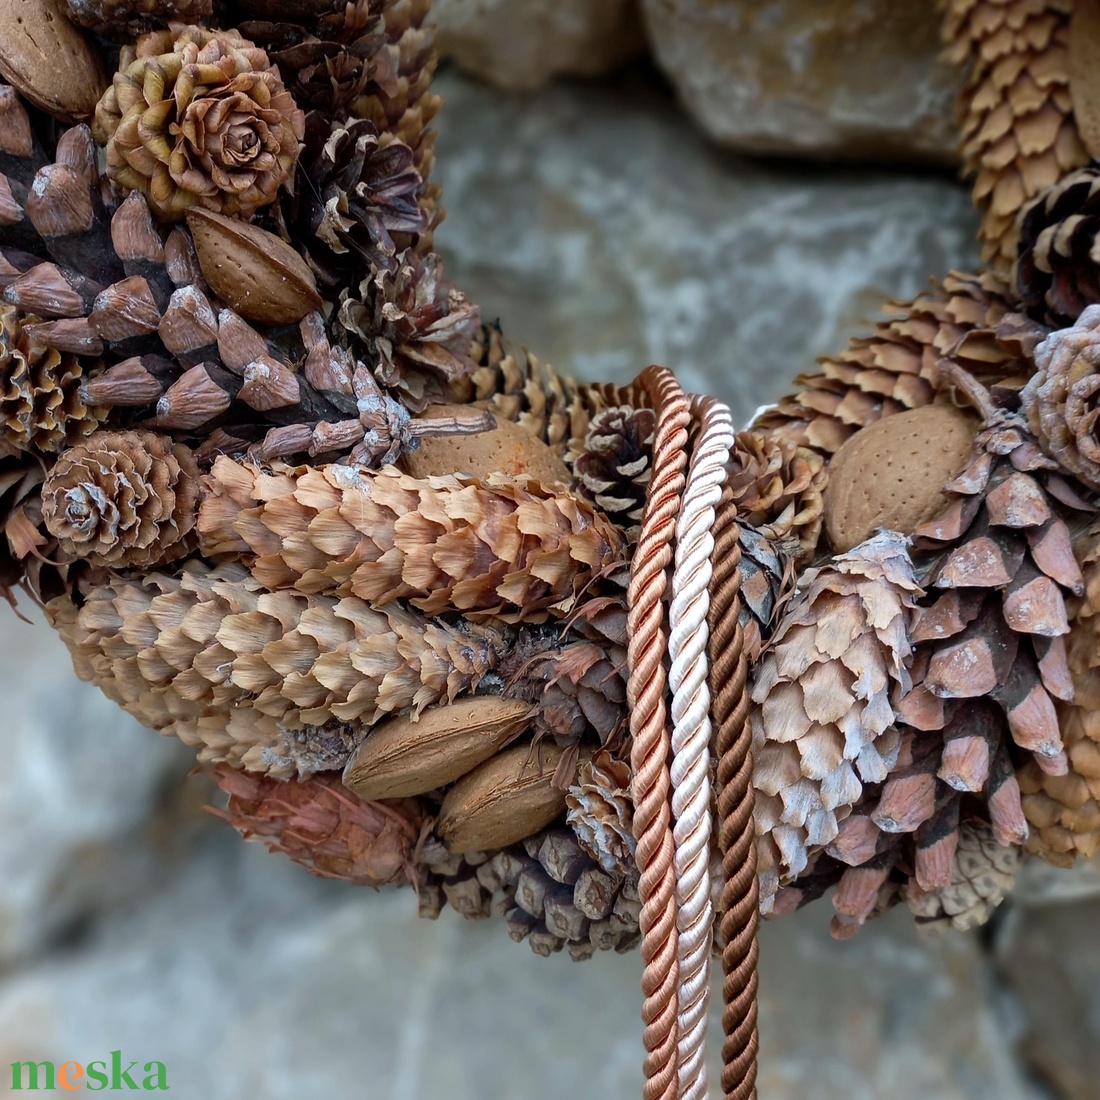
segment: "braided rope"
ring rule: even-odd
[[[717,732],[718,836],[723,878],[719,923],[723,970],[723,1059],[722,1087],[725,1100],[755,1100],[759,1037],[757,1021],[759,903],[753,816],[754,798],[748,721],[748,661],[740,618],[741,557],[736,507],[728,481],[716,516],[709,621],[711,713]]]
[[[672,554],[671,544],[685,480],[687,429],[690,422],[689,401],[669,370],[650,366],[638,378],[657,413],[652,470],[628,591],[628,703],[630,712],[632,791],[635,808],[633,824],[640,876],[643,1019],[645,1026],[645,1100],[677,1100],[677,1050],[678,978],[674,848],[669,801],[670,784],[669,767],[670,738],[665,701],[666,676],[663,662],[666,645],[663,601]]]
[[[710,768],[711,725],[707,659],[709,594],[714,543],[712,530],[734,436],[730,408],[713,398],[694,395],[690,408],[698,429],[691,456],[681,510],[676,525],[676,541],[669,623],[670,681],[673,719],[671,776],[674,829],[679,974],[678,1069],[680,1095],[687,1100],[707,1100],[706,1050],[710,968],[714,916],[711,897],[710,846],[712,828]]]

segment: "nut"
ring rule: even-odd
[[[552,785],[553,775],[564,754],[562,749],[550,743],[536,745],[522,744],[499,753],[459,780],[451,789],[441,806],[437,830],[449,850],[458,853],[495,850],[519,841],[540,831],[565,812],[567,792]]]
[[[836,552],[847,552],[884,527],[908,536],[922,523],[938,515],[948,505],[943,488],[961,472],[971,454],[979,422],[973,416],[950,405],[931,405],[896,414],[860,430],[835,453],[829,468],[829,481],[824,493],[825,527],[830,544]]]
[[[69,21],[57,0],[4,0],[0,5],[0,75],[31,103],[65,122],[73,123],[89,120],[107,83],[98,52],[80,30]]]
[[[266,325],[294,325],[323,304],[313,276],[305,262],[292,247],[273,234],[251,224],[201,209],[193,208],[186,213],[201,271],[215,294],[247,320]]]
[[[453,782],[497,753],[525,729],[533,708],[525,702],[490,696],[475,696],[456,703],[429,708],[416,720],[409,716],[394,717],[375,726],[349,759],[343,775],[344,784],[365,800],[387,799],[416,795]]]

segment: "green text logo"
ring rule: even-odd
[[[166,1066],[158,1061],[146,1062],[139,1071],[137,1061],[124,1065],[121,1050],[111,1051],[109,1061],[96,1061],[85,1065],[76,1061],[67,1061],[57,1064],[48,1061],[38,1062],[12,1062],[11,1067],[11,1086],[13,1091],[74,1091],[85,1089],[92,1091],[119,1091],[126,1090],[169,1091]]]

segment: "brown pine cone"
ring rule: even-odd
[[[573,784],[567,794],[567,822],[573,829],[580,845],[606,872],[627,874],[634,868],[636,844],[632,831],[633,807],[629,764],[604,750],[600,750],[580,765]]]
[[[737,434],[727,469],[727,484],[732,491],[739,518],[771,540],[788,539],[797,540],[803,558],[812,556],[820,539],[824,509],[823,492],[828,479],[828,471],[821,455],[782,438],[773,438],[761,432],[750,430]]]
[[[946,0],[943,32],[949,58],[964,71],[965,83],[959,100],[963,134],[962,153],[967,173],[974,176],[973,197],[983,216],[980,235],[983,245],[982,259],[1005,275],[1016,257],[1018,233],[1017,216],[1022,207],[1069,172],[1090,161],[1074,124],[1068,57],[1072,0]]]
[[[114,82],[97,106],[94,128],[96,139],[107,147],[107,175],[125,191],[142,191],[159,217],[178,221],[189,207],[198,204],[214,212],[245,217],[274,201],[293,169],[304,130],[304,117],[263,51],[234,31],[215,32],[177,25],[173,30],[154,32],[123,48]]]
[[[740,620],[744,631],[745,647],[753,662],[757,661],[778,622],[787,603],[794,594],[797,580],[795,560],[801,548],[792,540],[771,541],[758,531],[739,521],[739,542],[741,550],[741,609]]]
[[[281,852],[319,877],[337,879],[377,888],[389,884],[405,884],[416,881],[415,854],[428,820],[426,808],[419,800],[364,801],[345,788],[335,776],[322,775],[306,780],[279,781],[220,765],[208,773],[229,797],[225,810],[211,810],[238,830],[245,839],[258,839],[272,852]]]
[[[21,315],[14,306],[0,304],[0,414],[4,440],[17,448],[49,453],[60,450],[86,437],[96,430],[105,410],[87,404],[81,394],[81,384],[85,377],[81,361],[77,356],[41,346],[25,328],[39,319]]]
[[[617,406],[598,412],[590,421],[583,445],[573,461],[578,493],[592,502],[610,518],[624,528],[629,541],[636,542],[640,529],[640,523],[651,473],[652,446],[657,416],[652,409]]]
[[[165,27],[172,21],[198,24],[213,13],[213,0],[63,0],[67,15],[75,22],[101,34],[118,34],[130,37],[146,32],[158,26]]]
[[[1100,172],[1090,166],[1065,176],[1041,194],[1025,210],[1021,218],[1019,252],[1012,278],[1021,300],[1031,315],[1056,327],[1073,324],[1087,306],[1100,302],[1100,272],[1094,252],[1100,227]]]
[[[46,527],[66,556],[113,568],[148,568],[175,560],[193,549],[199,487],[197,464],[188,448],[156,433],[144,431],[99,432],[64,452],[50,470],[42,487],[42,515]]]
[[[1093,490],[1100,490],[1100,434],[1097,424],[1100,410],[1100,305],[1088,307],[1072,327],[1055,332],[1038,347],[1035,356],[1036,372],[1022,392],[1022,400],[1030,429],[1044,448],[1061,466]]]
[[[795,383],[803,388],[764,413],[753,425],[757,430],[830,455],[862,427],[899,412],[932,403],[940,386],[938,361],[951,358],[976,377],[991,383],[1014,377],[1026,378],[1033,372],[1028,356],[1035,334],[1028,329],[1024,334],[1010,316],[1013,307],[1006,283],[987,271],[976,276],[954,273],[909,303],[891,303],[885,308],[898,315],[878,324],[872,336],[853,338],[840,356],[822,357],[820,374],[798,376]]]

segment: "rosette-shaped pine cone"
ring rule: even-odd
[[[60,450],[89,435],[97,429],[104,410],[89,406],[81,396],[81,385],[85,378],[81,360],[72,354],[41,346],[23,326],[37,321],[36,317],[23,317],[14,306],[0,304],[0,434],[4,441],[18,448],[50,453]]]
[[[907,664],[911,652],[909,630],[920,591],[902,537],[885,531],[819,569],[807,571],[759,665],[752,691],[753,709],[750,717],[754,749],[755,820],[758,845],[762,912],[770,911],[778,886],[797,877],[807,866],[810,855],[837,839],[839,824],[862,797],[865,785],[884,783],[897,761],[901,742],[895,723],[895,705],[910,686]]]
[[[636,845],[632,830],[633,814],[629,765],[605,750],[601,750],[581,763],[573,784],[567,792],[567,822],[573,829],[581,846],[605,871],[625,874],[634,867]]]
[[[196,24],[210,16],[213,10],[213,0],[63,0],[67,15],[75,22],[104,35],[115,34],[130,36],[146,32],[157,26],[165,26],[171,21]]]
[[[381,144],[377,130],[370,121],[331,122],[319,112],[311,112],[306,119],[305,142],[300,161],[295,194],[287,196],[283,204],[289,239],[299,247],[319,279],[328,286],[354,284],[378,270],[393,271],[397,266],[393,234],[419,235],[428,229],[428,218],[417,202],[423,182],[414,164],[412,150],[399,140]]]
[[[342,785],[336,777],[323,775],[307,780],[278,781],[221,765],[211,770],[212,778],[230,798],[225,809],[212,811],[233,826],[246,839],[259,839],[271,852],[281,852],[319,877],[338,879],[370,887],[416,882],[415,854],[428,820],[426,807],[419,800],[364,801]]]
[[[1100,303],[1087,308],[1072,327],[1055,332],[1040,344],[1035,353],[1036,372],[1021,393],[1029,427],[1044,448],[1065,469],[1093,490],[1100,490],[1100,317]]]
[[[821,372],[796,377],[800,391],[783,398],[754,422],[754,428],[831,455],[858,429],[899,412],[933,403],[940,386],[938,363],[948,358],[988,384],[1032,374],[1029,356],[1036,335],[1011,314],[1014,307],[1007,285],[989,271],[974,276],[954,272],[909,303],[888,303],[886,311],[897,315],[877,325],[871,336],[854,337],[839,355],[820,358]]]
[[[574,474],[578,482],[577,491],[625,529],[629,541],[636,542],[651,472],[652,447],[657,415],[652,409],[616,406],[596,414],[590,422],[582,448],[573,461]]]
[[[264,52],[234,31],[214,32],[178,26],[171,30],[150,33],[122,50],[119,71],[97,107],[93,130],[97,140],[106,145],[108,176],[125,191],[140,190],[161,218],[180,219],[188,208],[197,204],[217,213],[245,216],[274,201],[295,164],[305,119]]]
[[[787,539],[797,540],[802,556],[811,556],[817,547],[822,527],[824,507],[823,492],[829,476],[823,457],[817,453],[783,438],[773,438],[759,431],[750,430],[737,434],[727,468],[727,485],[732,492],[739,518],[772,540]]]
[[[193,548],[200,472],[188,447],[148,431],[99,432],[64,452],[48,473],[42,488],[42,513],[45,525],[65,556],[115,568],[146,568],[180,558]]]
[[[363,353],[381,384],[397,392],[410,410],[421,411],[430,400],[445,400],[448,384],[472,372],[475,367],[470,357],[470,344],[479,321],[478,310],[461,292],[443,280],[441,260],[434,253],[421,258],[408,249],[397,257],[395,271],[381,271],[360,283],[357,291],[343,291],[337,320],[354,351]]]
[[[1088,305],[1100,302],[1100,253],[1097,249],[1097,238],[1100,233],[1100,171],[1093,167],[1086,167],[1070,174],[1056,183],[1036,199],[1023,214],[1020,231],[1019,253],[1014,270],[1014,280],[1019,297],[1031,315],[1054,326],[1071,325]]]

